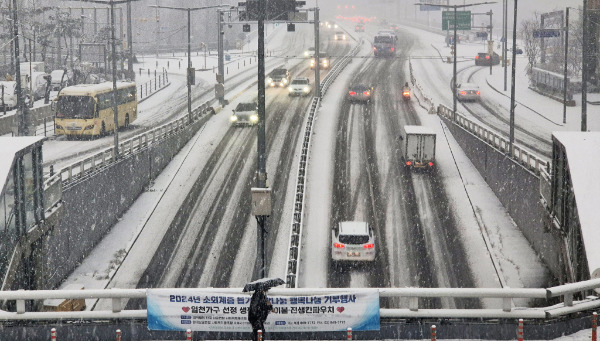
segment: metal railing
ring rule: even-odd
[[[548,288],[344,288],[273,288],[268,292],[273,296],[305,296],[368,292],[378,291],[380,298],[402,298],[406,300],[389,300],[404,303],[408,298],[408,305],[391,308],[380,308],[381,319],[409,318],[469,318],[488,319],[509,318],[548,319],[594,309],[600,308],[600,299],[596,296],[588,296],[584,299],[575,301],[573,297],[578,294],[600,288],[600,278]],[[0,291],[0,301],[16,301],[16,312],[0,311],[0,320],[5,321],[84,319],[147,319],[147,311],[143,309],[137,310],[123,310],[125,304],[122,299],[145,299],[147,294],[147,289],[115,289],[79,290]],[[111,299],[111,310],[58,312],[43,312],[27,311],[25,302],[29,300],[43,300],[46,299]],[[419,306],[419,299],[432,297],[457,298],[499,299],[502,303],[496,308],[466,309],[455,308],[423,309]],[[511,307],[512,300],[521,298],[548,300],[559,297],[563,303],[534,308],[526,307]],[[209,293],[241,293],[243,288],[179,288],[172,290]]]
[[[302,226],[304,203],[304,193],[306,181],[306,173],[310,148],[310,141],[312,134],[312,129],[316,112],[320,104],[320,98],[313,97],[309,110],[307,122],[305,127],[296,182],[296,189],[289,243],[289,251],[287,257],[286,282],[287,288],[292,288],[297,287],[298,263],[302,232]],[[350,61],[358,52],[362,43],[362,39],[351,51],[338,62],[334,66],[328,74],[324,77],[321,87],[321,92],[322,96],[326,93],[329,87]]]
[[[532,152],[513,143],[513,149],[509,152],[510,144],[508,140],[499,134],[472,121],[457,112],[455,120],[453,117],[453,110],[441,104],[438,107],[438,114],[453,122],[497,149],[511,156],[513,160],[514,160],[529,170],[539,175],[541,170],[546,168],[547,162],[542,159]]]
[[[209,109],[209,102],[207,101],[192,111],[192,120],[190,123],[188,114],[170,122],[147,131],[125,140],[119,143],[119,151],[122,156],[130,155],[141,149],[145,148],[162,140],[168,136],[175,134],[184,129],[190,124],[194,122],[202,116]],[[82,178],[115,161],[114,152],[114,148],[110,147],[74,163],[64,167],[57,172],[64,186],[74,181]]]
[[[137,97],[140,102],[161,89],[170,84],[168,78],[168,73],[164,68],[161,74],[157,75],[155,70],[154,79],[150,79],[144,83],[137,85]],[[141,74],[141,68],[140,71]]]

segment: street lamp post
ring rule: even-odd
[[[186,75],[187,73],[187,105],[189,120],[192,121],[191,96],[191,88],[193,81],[192,71],[191,52],[191,12],[203,9],[215,8],[220,7],[227,6],[229,5],[219,5],[198,7],[192,8],[176,7],[166,6],[152,5],[148,7],[157,8],[170,9],[174,10],[187,11],[187,45],[188,65]]]
[[[458,5],[445,5],[429,3],[420,3],[414,5],[426,5],[442,7],[447,8],[452,8],[454,11],[454,23],[453,28],[454,34],[453,43],[454,47],[453,64],[452,90],[453,104],[453,120],[456,120],[457,110],[457,96],[456,92],[457,84],[456,78],[457,70],[457,8],[464,8],[478,5],[493,4],[497,2],[481,2],[479,3],[468,4]]]

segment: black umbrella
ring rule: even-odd
[[[266,290],[270,289],[272,287],[280,285],[285,284],[285,281],[280,278],[265,278],[257,280],[248,283],[243,287],[243,292],[247,292],[259,290],[261,289]]]

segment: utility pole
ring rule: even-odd
[[[117,93],[117,83],[116,66],[117,68],[116,59],[116,46],[115,29],[114,6],[114,1],[110,1],[110,6],[111,32],[111,48],[112,54],[111,58],[112,64],[113,100],[113,107],[114,129],[114,155],[115,159],[119,157],[118,130],[118,116]]]
[[[583,0],[583,26],[582,59],[582,102],[581,131],[587,131],[587,91],[588,69],[589,71],[587,53],[588,45],[588,39],[589,21],[587,11],[587,0]]]
[[[22,92],[22,88],[20,68],[20,56],[18,27],[17,0],[12,0],[13,28],[13,37],[15,65],[16,83],[17,109],[17,114],[19,118],[17,130],[18,130],[18,136],[27,136],[29,132],[28,131],[27,119],[25,109],[23,96]]]
[[[457,44],[457,8],[455,5],[454,10],[454,31],[453,42],[454,46],[453,65],[452,91],[453,93],[453,120],[456,121],[457,109],[457,96],[456,92],[457,84]]]
[[[492,75],[492,67],[494,62],[494,58],[493,43],[494,43],[493,36],[493,22],[492,20],[493,16],[493,12],[490,8],[489,14],[488,12],[490,19],[490,35],[488,45],[488,52],[490,56],[490,68],[489,66],[490,75]]]
[[[217,14],[218,21],[217,25],[218,33],[217,45],[218,59],[218,63],[217,82],[222,84],[224,92],[224,53],[223,35],[224,35],[222,18],[223,12],[220,10],[218,10],[218,16]],[[222,106],[225,102],[224,100],[224,96],[218,96],[219,101]]]
[[[134,81],[135,77],[133,67],[133,50],[132,27],[132,12],[131,1],[127,1],[127,41],[129,50],[128,67],[128,78]]]
[[[507,29],[508,25],[507,20],[507,14],[508,0],[503,0],[503,35],[504,39],[503,46],[503,60],[504,82],[504,86],[503,90],[506,91],[507,89],[507,34]]]
[[[314,20],[315,42],[315,97],[321,98],[320,75],[320,50],[319,48],[320,44],[319,19],[319,7],[315,8]]]
[[[267,175],[266,170],[266,157],[265,128],[266,124],[265,101],[265,72],[264,49],[264,22],[266,18],[266,0],[258,0],[258,116],[257,139],[257,152],[258,156],[257,171],[257,188],[266,188]],[[266,249],[265,245],[267,222],[267,215],[257,215],[258,243],[259,269],[259,276],[264,279],[266,271]]]
[[[511,93],[510,116],[509,153],[510,157],[513,155],[514,141],[514,135],[515,113],[514,111],[515,107],[515,87],[516,65],[516,48],[517,16],[518,0],[514,0],[514,15],[513,30],[512,61],[511,88]]]
[[[564,55],[564,64],[563,87],[563,123],[566,123],[566,114],[568,82],[567,74],[568,70],[568,50],[569,28],[569,7],[566,7],[566,20],[564,29],[565,33],[564,41],[565,46]]]

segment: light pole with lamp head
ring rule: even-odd
[[[188,20],[187,29],[188,33],[187,52],[188,57],[187,80],[187,90],[188,94],[187,99],[188,114],[190,123],[192,119],[191,98],[191,87],[194,82],[194,74],[195,70],[192,69],[191,54],[191,12],[194,11],[205,9],[224,7],[230,5],[220,5],[197,7],[191,8],[177,7],[157,5],[151,5],[148,7],[186,11],[187,13],[187,22]]]
[[[454,10],[453,37],[454,50],[453,59],[453,75],[452,80],[453,114],[453,120],[456,120],[457,108],[457,97],[456,90],[457,84],[456,80],[457,68],[457,8],[464,8],[479,5],[489,4],[493,4],[497,2],[483,2],[479,3],[468,4],[458,5],[445,5],[428,3],[420,3],[414,5],[426,5],[442,7],[447,8],[451,8]],[[448,25],[451,21],[450,19]]]

